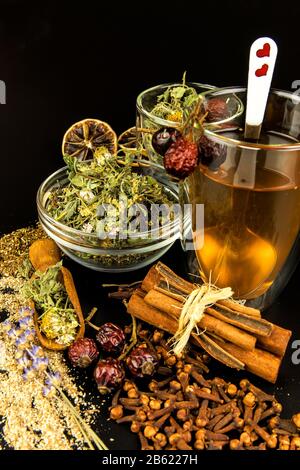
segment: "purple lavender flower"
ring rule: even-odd
[[[31,379],[34,375],[34,371],[30,368],[25,368],[22,375],[23,380],[27,381],[27,380]]]
[[[26,347],[27,345],[27,339],[25,335],[23,334],[21,335],[17,338],[15,343],[18,348],[22,349]]]
[[[59,386],[59,385],[61,381],[61,376],[59,372],[57,372],[49,374],[49,377],[46,378],[45,383],[46,385],[51,386]]]
[[[35,358],[36,357],[43,357],[44,355],[44,353],[41,347],[37,345],[33,344],[29,350],[28,348],[28,353],[29,353],[31,357]]]
[[[7,332],[7,335],[12,338],[17,338],[17,331],[15,327],[11,327]]]
[[[34,338],[35,334],[35,330],[31,329],[27,329],[23,331],[23,333],[24,337],[28,340],[26,341],[32,341]]]
[[[22,328],[26,328],[32,325],[32,321],[33,321],[31,316],[26,316],[22,318],[19,321],[19,326]]]
[[[52,386],[46,386],[48,387],[43,387],[42,392],[43,396],[46,397],[50,397],[54,395],[55,393],[55,388]]]
[[[30,360],[27,355],[28,354],[24,354],[19,358],[17,360],[18,364],[23,367],[24,367],[24,369],[28,368],[30,365]]]
[[[19,314],[22,315],[31,315],[32,317],[33,313],[33,309],[29,307],[21,307],[19,310]]]
[[[48,358],[44,357],[38,357],[34,359],[32,365],[32,369],[40,371],[44,371],[47,369],[49,362]]]

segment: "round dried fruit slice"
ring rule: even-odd
[[[123,132],[118,138],[118,142],[119,146],[122,150],[126,150],[130,149],[131,150],[135,150],[137,147],[137,134],[136,127],[132,127]]]
[[[62,147],[63,156],[68,156],[76,158],[81,161],[91,159],[96,148],[102,146],[104,146],[113,154],[117,152],[117,137],[115,133],[109,125],[101,120],[93,119],[85,119],[74,124],[68,129],[63,138]]]

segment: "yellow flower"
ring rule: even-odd
[[[89,208],[81,207],[79,211],[80,211],[80,214],[84,217],[85,217],[89,216],[91,212]]]
[[[167,120],[175,122],[181,122],[183,117],[181,111],[177,111],[173,113],[172,113],[167,116]]]

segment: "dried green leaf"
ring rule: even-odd
[[[22,288],[22,293],[24,297],[30,299],[35,303],[35,307],[39,317],[40,328],[49,339],[54,339],[60,344],[69,344],[75,339],[78,325],[77,316],[68,296],[63,283],[59,281],[59,277],[62,261],[53,266],[49,267],[45,272],[36,271],[34,278],[28,280]]]

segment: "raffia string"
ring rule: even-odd
[[[176,354],[181,353],[187,344],[191,334],[194,329],[196,330],[197,334],[200,334],[197,324],[200,322],[204,314],[206,308],[221,300],[225,300],[231,298],[233,294],[231,287],[220,289],[208,283],[206,283],[193,290],[187,297],[180,314],[178,328],[175,334],[171,340],[172,346],[172,351]]]

